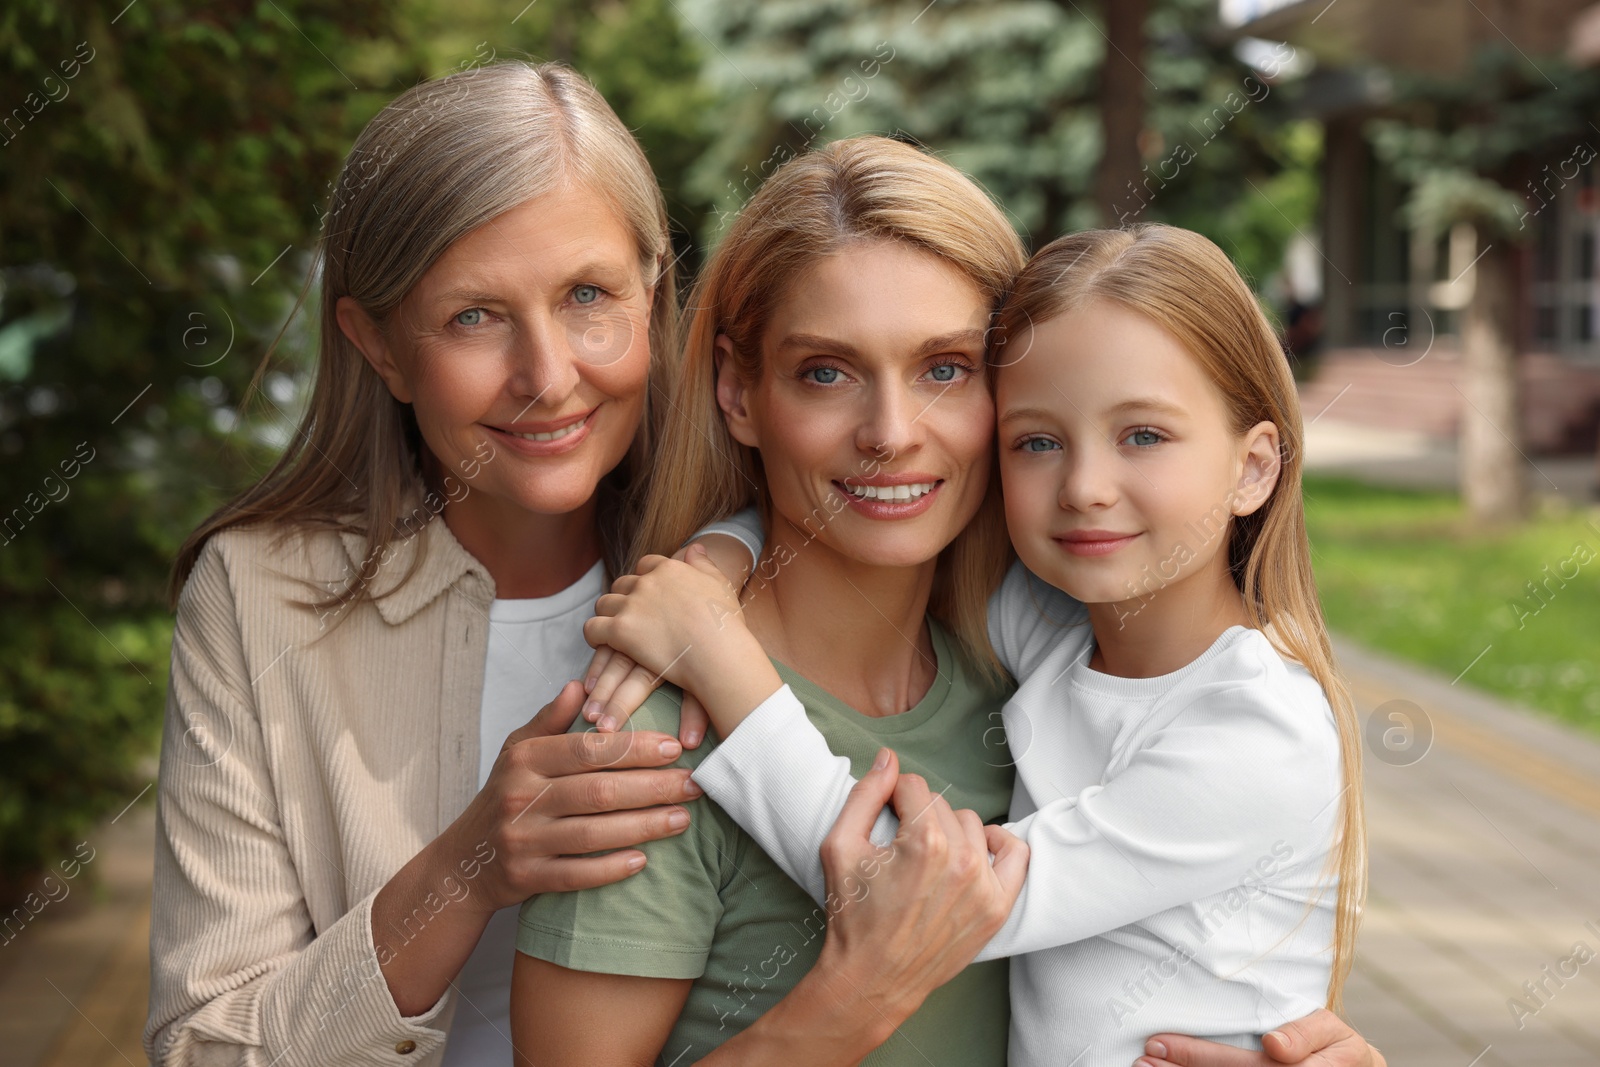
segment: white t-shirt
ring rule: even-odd
[[[1032,854],[1026,884],[1005,926],[977,958],[1012,957],[1010,1062],[1019,1067],[1073,1062],[1078,1067],[1121,1067],[1141,1055],[1148,1034],[1172,1031],[1259,1049],[1255,1036],[1321,1007],[1329,980],[1336,885],[1323,874],[1337,826],[1341,785],[1338,734],[1326,696],[1305,668],[1283,660],[1260,631],[1233,626],[1193,663],[1159,678],[1118,678],[1087,667],[1095,643],[1084,607],[1015,564],[989,604],[990,641],[1020,686],[1002,713],[1017,776],[1008,829],[1028,842]],[[753,712],[696,770],[693,777],[798,883],[822,900],[823,878],[817,850],[853,785],[849,760],[834,756],[786,685]],[[887,811],[871,836],[882,845],[893,839],[895,821]]]
[[[480,718],[479,789],[485,783],[508,734],[522,726],[557,695],[566,682],[580,677],[593,652],[583,639],[582,628],[604,588],[604,563],[596,563],[580,580],[552,596],[528,599],[497,599],[492,602]],[[496,912],[455,982],[459,1000],[442,1062],[445,1067],[478,1067],[511,1064],[509,993],[517,933],[518,905]]]

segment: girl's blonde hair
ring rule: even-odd
[[[1337,1011],[1353,956],[1365,884],[1365,834],[1361,782],[1361,737],[1351,697],[1336,669],[1314,579],[1302,499],[1303,426],[1295,383],[1273,328],[1229,258],[1213,242],[1193,232],[1155,223],[1119,230],[1092,230],[1058,239],[1035,254],[1021,274],[997,319],[998,339],[991,358],[1000,366],[1022,357],[1006,352],[1006,345],[1019,346],[1028,328],[1095,301],[1110,301],[1161,326],[1193,356],[1224,397],[1236,435],[1265,420],[1279,431],[1281,468],[1274,492],[1257,511],[1229,522],[1227,560],[1254,627],[1263,631],[1282,655],[1303,665],[1322,687],[1333,710],[1340,741],[1344,783],[1339,844],[1329,863],[1338,876],[1333,965],[1328,1004]]]
[[[766,181],[727,231],[691,294],[684,358],[662,426],[655,476],[650,480],[634,556],[674,552],[697,528],[751,504],[768,505],[760,454],[731,437],[716,399],[715,343],[720,334],[730,338],[739,378],[753,384],[763,373],[763,335],[775,309],[801,273],[820,260],[860,241],[896,241],[936,256],[1000,302],[1025,258],[1019,238],[1002,212],[972,180],[941,160],[886,137],[864,136],[836,142],[788,161]],[[986,598],[1003,574],[1010,552],[992,463],[987,496],[974,521],[940,554],[929,608],[952,632],[974,664],[992,678],[1002,673],[986,636]]]
[[[367,540],[367,560],[330,604],[343,604],[370,595],[367,585],[392,544],[416,532],[438,509],[419,506],[435,473],[410,406],[399,403],[337,324],[338,298],[350,295],[386,330],[410,290],[453,243],[497,216],[570,182],[606,198],[633,236],[645,282],[656,286],[650,324],[651,381],[644,419],[627,456],[599,485],[599,536],[610,573],[620,573],[636,517],[634,490],[651,449],[651,396],[661,390],[667,358],[674,348],[677,305],[664,200],[641,148],[591,83],[563,64],[512,61],[470,69],[413,87],[383,108],[362,131],[340,171],[317,252],[321,276],[318,352],[312,396],[293,440],[266,476],[205,520],[180,549],[170,587],[174,601],[206,541],[221,530],[270,523],[287,533],[309,529],[357,533]],[[269,350],[250,388],[256,389],[273,353]]]

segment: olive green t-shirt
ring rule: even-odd
[[[705,797],[688,803],[692,822],[684,834],[640,846],[649,859],[642,871],[615,884],[576,892],[543,894],[522,905],[517,949],[567,968],[594,972],[696,980],[658,1062],[676,1067],[696,1061],[749,1025],[790,991],[819,958],[827,913],[787,876],[721,808]],[[864,716],[779,663],[775,665],[835,753],[850,758],[856,776],[865,774],[880,746],[895,749],[903,772],[920,774],[956,808],[973,808],[986,823],[1005,821],[1013,785],[1013,769],[1001,737],[999,712],[1010,689],[987,685],[974,673],[939,625],[929,620],[938,673],[927,695],[909,711],[888,717]],[[878,1067],[978,1067],[1005,1064],[1009,1015],[1007,959],[972,965],[936,992],[864,1063]],[[677,734],[681,691],[666,686],[648,698],[628,727]],[[716,745],[710,737],[698,749],[684,752],[677,765],[695,768]]]

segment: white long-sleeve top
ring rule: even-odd
[[[1323,1006],[1331,970],[1336,878],[1326,867],[1335,842],[1341,784],[1338,737],[1328,700],[1308,671],[1283,659],[1259,631],[1233,626],[1196,660],[1176,672],[1155,678],[1118,678],[1087,667],[1095,643],[1084,607],[1027,572],[1019,562],[989,602],[989,635],[1003,663],[1021,683],[1002,715],[1017,778],[1008,830],[1027,841],[1032,854],[1025,886],[1005,926],[977,958],[1012,957],[1010,1059],[1014,1065],[1126,1066],[1153,1032],[1177,1032],[1259,1049],[1258,1035]],[[786,686],[756,709],[695,772],[694,779],[801,885],[821,901],[825,891],[818,850],[854,784],[847,759],[835,757]],[[886,810],[871,835],[881,845],[892,841],[897,823]]]

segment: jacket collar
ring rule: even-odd
[[[374,603],[381,617],[390,625],[401,625],[434,601],[447,590],[459,584],[461,592],[487,609],[495,595],[494,583],[486,568],[459,543],[440,516],[435,515],[415,534],[392,543],[382,559],[377,561],[371,588]],[[341,532],[339,536],[350,563],[351,573],[358,572],[366,559],[367,539],[355,533]]]

